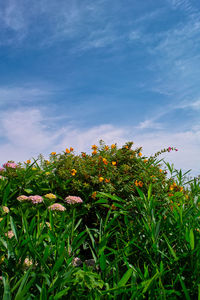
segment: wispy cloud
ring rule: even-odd
[[[184,164],[184,170],[192,169],[193,175],[197,175],[200,171],[198,168],[197,163],[200,153],[200,133],[199,126],[188,131],[170,132],[172,133],[161,130],[153,133],[151,132],[142,133],[142,131],[138,132],[132,127],[119,127],[112,125],[106,124],[90,127],[89,129],[71,126],[66,123],[63,127],[57,130],[53,129],[54,125],[49,126],[46,118],[40,110],[36,109],[30,109],[22,111],[15,111],[3,114],[1,119],[0,124],[3,129],[0,133],[1,137],[7,141],[0,146],[1,158],[1,163],[8,160],[23,161],[29,158],[34,157],[41,153],[46,156],[53,151],[60,152],[64,151],[66,147],[73,146],[77,154],[83,151],[89,151],[92,144],[102,139],[108,144],[116,143],[120,146],[129,141],[134,141],[134,146],[143,146],[143,154],[148,156],[153,154],[161,149],[171,146],[176,146],[179,150],[178,152],[169,154],[165,157],[166,161],[173,163],[177,169],[183,169]],[[186,157],[188,158],[186,162]]]
[[[41,99],[46,97],[52,94],[54,92],[48,87],[40,87],[40,84],[34,84],[36,85],[30,84],[25,85],[27,86],[22,85],[8,86],[0,86],[0,106],[3,105],[7,105],[11,103],[21,104],[22,102],[27,103],[33,102],[34,100],[41,101]]]

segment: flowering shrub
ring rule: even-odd
[[[72,147],[66,148],[62,155],[52,151],[47,161],[41,154],[36,160],[16,164],[10,160],[0,168],[0,234],[0,295],[5,299],[119,299],[197,299],[199,292],[200,268],[199,259],[200,245],[199,241],[200,227],[200,180],[197,178],[187,182],[183,173],[174,169],[167,162],[163,167],[158,159],[159,154],[178,150],[174,147],[168,147],[149,157],[144,157],[141,147],[132,150],[133,143],[129,142],[119,149],[116,144],[106,145],[102,140],[99,146],[92,145],[90,155],[83,152],[76,156]]]

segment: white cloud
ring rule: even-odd
[[[36,158],[38,154],[42,153],[46,156],[53,151],[60,153],[67,147],[73,146],[77,154],[83,151],[89,151],[91,145],[102,139],[108,144],[117,143],[121,146],[128,141],[133,141],[135,147],[143,146],[143,155],[151,155],[160,150],[172,146],[177,147],[179,151],[169,153],[164,155],[166,160],[174,164],[176,168],[185,170],[192,169],[192,174],[196,175],[200,174],[200,170],[197,164],[200,154],[200,131],[198,126],[189,131],[181,132],[174,131],[170,133],[163,130],[156,133],[147,133],[137,132],[136,128],[128,127],[119,127],[108,124],[104,124],[86,129],[66,125],[61,129],[53,130],[53,127],[49,128],[46,123],[46,119],[42,112],[37,109],[30,109],[28,110],[11,112],[3,114],[0,123],[2,129],[4,130],[0,133],[3,139],[7,141],[0,145],[1,159],[1,163],[8,160],[23,161],[32,157]]]
[[[155,120],[149,119],[144,121],[143,121],[139,123],[139,125],[135,128],[140,129],[161,129],[163,128],[162,124],[154,121]]]
[[[25,86],[0,86],[0,105],[3,104],[16,103],[23,102],[21,101],[29,102],[35,99],[40,99],[40,101],[42,97],[50,95],[53,92],[47,87],[37,87],[32,84]]]

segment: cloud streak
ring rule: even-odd
[[[200,153],[200,130],[198,127],[187,131],[173,132],[165,132],[163,129],[156,132],[138,132],[132,127],[118,127],[113,125],[105,124],[98,126],[94,126],[88,129],[68,125],[67,122],[63,127],[56,130],[46,122],[46,118],[40,110],[36,109],[15,111],[3,114],[0,124],[3,129],[0,133],[1,137],[7,141],[0,146],[1,158],[1,163],[12,159],[16,161],[24,161],[32,156],[36,158],[38,154],[42,153],[46,156],[53,151],[60,152],[64,151],[66,147],[74,146],[76,153],[83,151],[90,152],[91,145],[102,139],[108,144],[117,143],[121,146],[128,141],[134,141],[136,147],[143,146],[143,154],[149,156],[162,149],[170,146],[174,146],[178,148],[180,152],[171,153],[166,156],[166,161],[172,162],[178,170],[184,165],[184,170],[192,169],[194,175],[198,175],[197,163]],[[188,158],[186,162],[186,157]]]

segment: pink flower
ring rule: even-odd
[[[0,172],[6,171],[5,170],[5,169],[1,167],[0,168]]]
[[[175,149],[175,151],[178,151],[178,149]]]
[[[65,198],[65,201],[69,204],[71,204],[82,203],[83,201],[80,197],[74,196],[69,196]]]
[[[55,203],[53,204],[47,208],[51,210],[61,211],[65,211],[66,209],[64,206],[58,203]]]
[[[169,153],[172,149],[171,147],[168,147],[168,148]]]
[[[17,197],[17,200],[21,202],[28,200],[30,200],[28,196],[22,195],[21,195]]]
[[[8,207],[6,206],[2,206],[2,209],[4,213],[9,213],[10,211]]]
[[[6,234],[5,232],[5,236],[7,236],[10,240],[14,235],[14,234],[12,230],[8,231]]]
[[[3,167],[6,168],[6,167],[15,169],[16,168],[19,166],[17,164],[13,162],[14,163],[10,162],[8,162],[4,164]]]
[[[28,200],[31,200],[33,204],[37,204],[43,202],[43,198],[42,197],[38,195],[33,195],[35,196],[30,196],[29,195]]]

